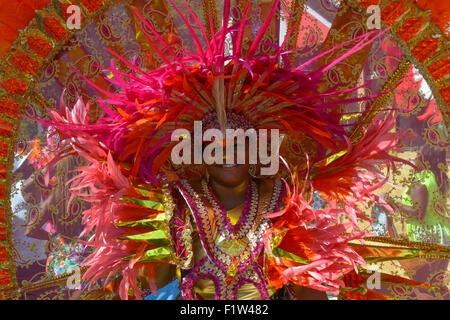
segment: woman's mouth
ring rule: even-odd
[[[216,165],[219,167],[223,169],[232,169],[238,167],[238,165],[236,164],[224,164],[220,165]]]

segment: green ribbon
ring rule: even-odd
[[[162,214],[158,214],[154,219],[150,218],[134,221],[117,222],[116,225],[120,227],[126,227],[145,228],[149,228],[154,230],[158,229],[162,229],[166,223],[166,220],[165,213],[160,213]]]
[[[170,242],[165,233],[163,230],[156,230],[150,232],[139,234],[127,236],[119,238],[117,239],[120,240],[128,240],[141,241],[145,241],[150,244],[155,245],[159,245],[161,246],[170,244]]]
[[[326,165],[330,165],[329,164],[342,156],[347,153],[347,150],[343,150],[339,152],[328,157],[326,161]]]
[[[164,207],[162,203],[160,202],[153,201],[149,200],[136,199],[132,198],[122,197],[120,200],[146,207],[147,208],[154,209],[152,210],[164,211]]]
[[[138,262],[155,262],[170,261],[172,256],[171,254],[171,250],[165,247],[161,247],[159,248],[151,249],[146,251],[143,257],[138,260]],[[128,261],[132,259],[135,255],[136,254],[134,254],[127,257],[121,259],[121,260],[126,261]]]
[[[292,253],[286,251],[277,247],[272,250],[272,253],[276,256],[285,258],[297,263],[302,264],[308,264],[312,263],[308,260],[300,257]]]

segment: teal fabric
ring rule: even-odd
[[[151,294],[145,297],[144,300],[174,300],[176,297],[180,292],[179,287],[179,282],[178,280],[174,280],[174,281],[168,284],[164,287],[158,290],[157,292],[157,296]]]

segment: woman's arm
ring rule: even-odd
[[[325,292],[305,287],[293,284],[289,284],[289,285],[293,290],[298,300],[328,300],[328,298]]]
[[[155,268],[155,275],[154,279],[157,290],[162,288],[173,281],[176,277],[176,266],[172,264],[161,264]],[[148,280],[148,269],[144,267],[141,271],[138,276],[138,278],[140,281],[143,289],[150,289]]]

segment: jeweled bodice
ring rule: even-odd
[[[250,283],[254,285],[259,292],[261,299],[269,298],[262,268],[258,260],[262,256],[263,246],[263,238],[265,233],[271,225],[270,220],[263,217],[267,213],[277,211],[279,208],[283,186],[280,180],[274,180],[270,189],[261,187],[254,181],[250,182],[242,214],[236,224],[232,225],[226,215],[226,211],[216,199],[212,191],[204,179],[199,183],[191,183],[182,179],[178,184],[179,190],[186,202],[191,212],[201,245],[205,255],[199,259],[196,259],[193,267],[190,272],[183,280],[182,289],[184,299],[197,299],[202,297],[195,293],[194,288],[197,281],[204,279],[209,279],[214,283],[215,291],[215,299],[236,299],[238,290],[243,284]]]

